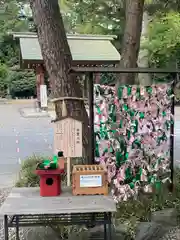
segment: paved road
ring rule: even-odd
[[[46,155],[52,155],[53,131],[52,126],[50,122],[50,118],[29,118],[29,119],[21,117],[18,110],[20,108],[27,107],[23,105],[8,105],[0,105],[0,187],[12,183],[13,178],[18,171],[19,167],[19,159],[22,160],[29,156],[33,154]],[[175,123],[175,161],[180,161],[180,117],[177,116]]]
[[[53,135],[52,126],[50,122],[50,118],[29,118],[29,119],[21,117],[18,110],[19,108],[26,107],[21,105],[0,105],[0,188],[6,184],[11,184],[14,176],[18,172],[19,166],[19,161],[33,154],[41,154],[48,155],[52,154],[52,149]]]

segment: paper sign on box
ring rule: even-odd
[[[80,187],[101,187],[102,185],[102,176],[100,175],[80,175]]]

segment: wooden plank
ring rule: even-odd
[[[59,151],[63,151],[64,157],[68,157],[66,158],[73,157],[82,157],[82,123],[72,118],[65,118],[65,119],[58,121],[54,123],[54,152],[56,153]]]
[[[99,195],[91,196],[73,196],[68,189],[64,190],[62,195],[57,197],[40,197],[39,192],[39,188],[13,188],[11,192],[3,204],[0,209],[0,215],[15,215],[17,214],[22,215],[35,214],[33,215],[40,214],[59,214],[68,213],[66,214],[75,213],[81,213],[102,212],[116,212],[116,204],[111,196],[103,196]]]
[[[109,67],[73,67],[68,71],[71,73],[180,73],[180,69],[176,69],[172,68],[168,69],[152,68],[127,68]]]

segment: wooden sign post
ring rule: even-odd
[[[47,96],[47,86],[45,85],[40,85],[40,100],[41,108],[47,108],[47,101],[48,103]]]
[[[73,118],[69,117],[65,117],[60,120],[56,121],[54,124],[54,152],[63,151],[64,157],[68,158],[67,159],[67,185],[70,186],[71,184],[70,178],[71,172],[71,165],[70,158],[81,157],[82,157],[82,122]]]

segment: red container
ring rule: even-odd
[[[58,169],[60,168],[53,170],[36,170],[36,174],[40,176],[40,196],[44,196],[42,197],[49,196],[57,196],[61,194],[61,174],[64,173],[64,169]]]

